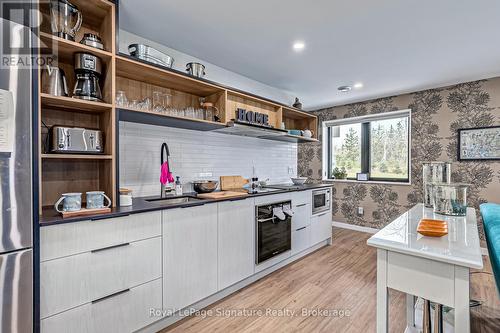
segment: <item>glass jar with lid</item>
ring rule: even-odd
[[[423,200],[426,207],[433,207],[433,184],[438,183],[451,183],[451,162],[431,161],[433,162],[423,162],[423,196],[424,196]]]
[[[433,200],[434,212],[440,214],[458,216],[465,216],[467,207],[467,191],[470,185],[471,184],[459,183],[435,183],[433,186]]]

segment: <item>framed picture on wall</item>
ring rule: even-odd
[[[495,126],[491,127],[472,128],[464,129],[458,129],[458,160],[461,161],[486,160],[500,160],[500,126]]]

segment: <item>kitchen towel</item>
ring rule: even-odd
[[[173,176],[169,169],[169,165],[168,161],[166,161],[161,165],[160,178],[160,182],[164,185],[166,185],[168,183],[172,183],[175,181],[174,180]]]

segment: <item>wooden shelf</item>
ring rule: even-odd
[[[253,102],[263,105],[267,105],[273,108],[277,109],[282,107],[282,105],[251,95],[245,94],[241,92],[236,91],[228,90],[228,95],[236,96],[246,101]]]
[[[69,154],[43,154],[41,155],[42,159],[73,159],[92,160],[110,160],[114,157],[111,155],[104,155],[82,154],[73,154],[67,153]]]
[[[218,93],[224,92],[224,89],[197,79],[193,78],[187,76],[168,69],[164,69],[152,64],[148,64],[135,60],[130,57],[116,56],[116,76],[125,78],[158,86],[176,90],[187,93],[203,97],[209,96]]]
[[[171,116],[158,113],[156,112],[122,108],[116,109],[120,121],[124,121],[138,123],[161,126],[203,131],[210,131],[216,129],[225,127],[225,124],[216,122],[198,119],[181,117]]]
[[[112,110],[112,105],[107,103],[101,102],[89,101],[81,99],[74,98],[61,96],[55,96],[44,93],[40,93],[42,107],[47,106],[57,109],[67,109],[71,111],[103,112]]]
[[[63,38],[58,37],[45,32],[40,32],[40,40],[48,46],[55,44],[57,49],[53,49],[53,53],[57,53],[58,60],[73,63],[74,59],[74,53],[81,52],[90,53],[102,59],[102,61],[107,62],[107,60],[111,59],[112,55],[110,52],[92,47],[73,41],[67,40]]]
[[[312,118],[316,119],[317,117],[318,116],[293,108],[291,108],[283,107],[283,117],[294,119],[312,119]]]
[[[313,138],[297,137],[301,138],[299,142],[315,142],[318,137],[318,125],[317,116],[298,110],[294,108],[283,107],[282,112],[283,121],[285,124],[285,128],[290,129],[296,129],[301,130],[308,129],[313,132]],[[298,136],[293,136],[289,134],[292,138]]]

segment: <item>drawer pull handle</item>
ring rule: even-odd
[[[131,290],[128,287],[127,289],[119,291],[115,293],[99,298],[90,302],[93,304],[94,304],[109,298],[125,293]]]
[[[320,217],[324,216],[328,214],[328,213],[329,212],[317,215],[319,217]]]
[[[296,205],[296,207],[302,207],[306,205],[306,203],[302,204]]]
[[[302,227],[295,230],[298,231],[302,230],[306,228],[306,226]]]
[[[126,242],[128,243],[125,243],[114,245],[107,247],[102,248],[93,250],[91,250],[91,253],[95,253],[103,251],[112,249],[121,247],[130,245],[130,243]]]
[[[95,221],[107,219],[122,217],[125,217],[130,215],[130,213],[123,213],[119,214],[115,214],[110,216],[99,216],[91,218],[91,221]]]

